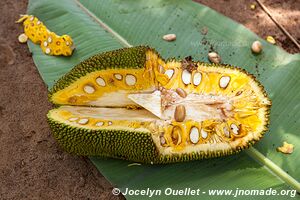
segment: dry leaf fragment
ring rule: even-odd
[[[272,44],[276,44],[276,43],[275,39],[271,36],[267,36],[266,40],[270,43]]]
[[[281,152],[285,154],[289,154],[293,153],[294,147],[294,145],[292,144],[286,143],[288,142],[283,142],[283,146],[277,148],[277,151]]]

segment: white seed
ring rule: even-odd
[[[114,74],[114,77],[118,80],[122,80],[123,76],[120,74]]]
[[[202,74],[198,72],[196,72],[193,77],[193,83],[196,87],[197,86],[201,83],[202,78]]]
[[[148,55],[146,55],[146,61],[149,61],[150,60],[150,56]]]
[[[46,48],[45,51],[46,54],[50,54],[51,51],[50,48]]]
[[[98,122],[94,125],[99,126],[103,126],[104,122]]]
[[[95,92],[95,88],[93,86],[89,85],[85,85],[83,89],[86,93],[91,94]]]
[[[235,135],[238,135],[239,133],[239,129],[237,125],[235,124],[231,124],[230,127],[232,131]]]
[[[158,69],[159,73],[163,74],[165,71],[164,67],[160,65],[159,64]]]
[[[232,104],[227,102],[228,103],[226,103],[222,106],[228,111],[232,111],[233,109],[233,108]]]
[[[163,39],[167,41],[172,41],[176,40],[176,35],[174,34],[167,34],[163,36]]]
[[[112,123],[111,121],[108,121],[108,124],[109,126],[113,124]]]
[[[208,134],[205,130],[201,129],[201,137],[205,139],[208,137]]]
[[[18,36],[18,41],[21,43],[26,43],[28,39],[27,35],[23,33]]]
[[[40,25],[42,23],[39,21],[37,21],[37,25]]]
[[[47,41],[44,41],[43,43],[44,47],[47,47],[48,45]]]
[[[34,20],[34,16],[31,16],[30,19],[30,21],[33,21]]]
[[[101,86],[105,86],[106,84],[104,79],[100,77],[99,76],[96,80],[97,84]]]
[[[210,52],[209,54],[208,52],[208,57],[211,62],[214,63],[220,63],[221,61],[221,57],[215,52]]]
[[[230,81],[230,77],[228,76],[222,76],[219,82],[219,86],[222,88],[226,88],[228,85]]]
[[[186,83],[186,85],[191,83],[191,73],[189,71],[185,70],[183,70],[182,75],[182,80],[185,85]]]
[[[160,136],[160,141],[161,145],[164,145],[166,142],[165,138],[162,136]]]
[[[50,37],[48,37],[48,43],[51,43],[52,42],[52,38]]]
[[[73,118],[69,118],[69,121],[76,121],[80,118],[74,117]]]
[[[82,125],[84,125],[88,123],[89,119],[85,118],[83,118],[79,120],[78,123]]]
[[[169,79],[171,79],[174,73],[174,70],[173,69],[169,69],[167,70],[166,70],[164,74],[167,75]]]
[[[230,137],[230,133],[227,127],[224,127],[223,130],[225,136],[229,138]]]
[[[127,84],[127,85],[131,86],[135,85],[136,81],[136,77],[134,75],[128,74],[127,76],[126,74],[125,81]]]
[[[194,127],[193,127],[190,132],[190,141],[195,144],[198,143],[199,139],[199,132],[198,128]]]

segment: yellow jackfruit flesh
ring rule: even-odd
[[[127,48],[96,55],[81,63],[60,79],[51,90],[49,94],[50,101],[61,106],[48,112],[48,121],[59,144],[68,152],[79,155],[96,156],[105,156],[146,163],[161,163],[180,162],[233,154],[242,150],[260,139],[267,128],[269,120],[269,111],[271,103],[264,89],[256,79],[245,71],[235,67],[194,62],[189,57],[182,61],[170,60],[166,61],[154,50],[148,47],[140,46],[139,47]]]
[[[23,23],[25,35],[34,43],[39,44],[43,52],[44,53],[48,55],[59,55],[68,56],[72,55],[72,53],[75,47],[74,46],[72,38],[68,35],[63,35],[61,36],[57,35],[49,30],[47,28],[38,18],[31,15],[21,15],[21,18],[16,22],[19,23]]]

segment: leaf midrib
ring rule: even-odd
[[[124,38],[116,32],[100,19],[91,12],[83,5],[77,0],[74,0],[77,5],[89,16],[93,19],[103,28],[113,35],[123,46],[127,47],[131,47],[133,46],[129,44],[125,38]]]
[[[265,167],[272,172],[280,179],[285,183],[295,189],[299,192],[300,192],[300,183],[294,178],[288,174],[281,168],[279,166],[264,155],[255,148],[253,147],[248,148],[250,149],[245,150],[248,156]],[[78,6],[81,9],[96,22],[103,28],[109,32],[113,36],[125,47],[132,47],[132,45],[123,37],[115,31],[93,13],[77,0],[73,0]]]

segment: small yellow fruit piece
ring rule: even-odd
[[[255,10],[256,8],[256,4],[251,4],[250,6],[251,10]]]
[[[168,35],[164,35],[163,38],[164,40],[168,41],[172,41],[176,40],[176,35],[174,34],[166,34]]]
[[[257,53],[257,54],[261,52],[262,50],[262,45],[259,41],[255,41],[255,43],[254,41],[251,47],[251,49],[253,53]]]
[[[74,46],[72,38],[70,36],[66,35],[59,36],[53,32],[49,31],[45,25],[35,17],[31,15],[22,15],[20,19],[16,22],[19,23],[23,23],[24,29],[24,34],[19,35],[19,40],[22,44],[26,42],[28,38],[35,44],[39,44],[43,52],[48,55],[61,55],[68,56],[72,55],[72,53],[75,47]]]
[[[19,35],[18,38],[19,42],[22,43],[26,43],[28,39],[27,35],[23,33]]]
[[[276,44],[276,43],[275,39],[271,36],[267,36],[266,40],[270,43],[272,44]]]
[[[289,154],[293,153],[294,147],[294,145],[292,144],[286,143],[288,142],[283,142],[283,146],[277,148],[277,151],[281,152],[285,154]]]

